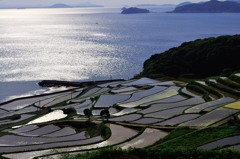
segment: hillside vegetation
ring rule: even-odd
[[[180,47],[172,48],[165,52],[151,56],[151,58],[145,61],[144,65],[143,70],[138,76],[158,77],[165,75],[173,77],[177,77],[185,75],[193,77],[205,77],[218,75],[227,70],[235,71],[240,69],[240,61],[239,63],[240,55],[240,35],[236,35],[232,36],[222,36],[215,38],[200,39],[190,42],[185,42]]]

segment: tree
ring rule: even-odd
[[[160,54],[156,54],[151,56],[151,58],[145,61],[144,64],[143,71],[136,77],[151,77],[155,78],[160,77],[163,75],[174,77],[177,77],[185,75],[192,75],[192,77],[203,77],[216,76],[222,74],[228,75],[235,71],[240,70],[240,65],[239,60],[240,56],[239,51],[240,53],[240,35],[236,35],[232,36],[222,36],[214,38],[200,39],[190,42],[185,42],[180,47],[172,48]]]
[[[107,121],[110,116],[110,114],[109,110],[105,109],[100,112],[100,116],[104,119],[107,119]]]
[[[92,115],[92,111],[90,109],[86,108],[85,110],[84,108],[84,115],[89,118],[89,121]]]

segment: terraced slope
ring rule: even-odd
[[[240,108],[237,96],[228,97],[225,92],[212,86],[208,81],[197,81],[180,85],[175,81],[163,82],[145,78],[137,80],[123,81],[104,84],[90,88],[81,89],[77,88],[68,92],[59,92],[59,94],[49,95],[16,100],[0,106],[1,121],[0,136],[0,152],[4,157],[13,158],[24,158],[24,159],[47,155],[51,155],[62,152],[80,153],[85,150],[89,151],[103,148],[109,146],[117,146],[126,148],[131,146],[139,148],[150,146],[167,135],[169,131],[183,126],[194,128],[196,131],[225,123],[234,115],[238,115]],[[228,87],[233,90],[238,91],[232,87]],[[233,144],[240,144],[240,141]],[[219,84],[218,79],[215,83]]]

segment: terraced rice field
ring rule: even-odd
[[[198,148],[205,149],[211,149],[219,147],[221,147],[229,145],[235,145],[240,143],[240,136],[231,136],[233,137],[229,137],[215,141],[204,145]]]
[[[172,129],[183,126],[193,127],[197,129],[217,125],[220,123],[226,123],[228,118],[239,114],[240,104],[237,98],[227,97],[211,98],[213,101],[205,101],[203,97],[186,88],[184,83],[180,85],[176,82],[171,81],[163,82],[147,78],[143,78],[138,80],[123,81],[108,83],[88,88],[77,88],[74,90],[35,97],[17,99],[14,101],[0,105],[1,124],[0,131],[0,152],[4,157],[11,158],[22,158],[26,159],[46,155],[52,155],[62,152],[70,152],[79,153],[84,150],[90,151],[108,146],[117,146],[125,148],[132,147],[142,148],[153,144],[168,134],[170,128]],[[102,111],[109,111],[109,115],[101,116]],[[220,145],[221,141],[217,141],[209,145]],[[106,136],[106,130],[111,130],[110,136]],[[103,120],[105,127],[103,132],[102,128],[102,124]],[[240,142],[230,143],[232,144],[239,144]],[[215,147],[206,145],[202,147]],[[91,114],[86,114],[87,109]],[[232,141],[232,138],[224,140]]]
[[[226,105],[225,108],[238,109],[240,109],[240,101],[239,101],[237,102],[236,102]]]
[[[214,101],[208,102],[201,104],[195,106],[190,108],[191,109],[186,110],[185,113],[200,113],[202,111],[213,108],[214,109],[215,107],[215,109],[219,107],[221,107],[227,104],[236,101],[233,98],[225,97]]]

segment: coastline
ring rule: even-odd
[[[38,97],[65,92],[71,91],[71,90],[77,88],[75,87],[81,88],[85,87],[89,87],[101,84],[118,81],[125,81],[122,79],[115,79],[111,80],[104,80],[90,81],[92,80],[86,81],[81,81],[77,82],[73,81],[50,80],[34,81],[26,81],[18,82],[20,81],[12,82],[0,82],[1,89],[0,98],[0,105],[3,105],[10,102],[21,99],[25,99],[34,97]]]
[[[91,81],[75,82],[68,81],[54,80],[43,80],[37,84],[42,87],[47,87],[51,86],[49,87],[60,86],[65,86],[70,87],[68,86],[77,87],[86,87],[102,84],[110,82],[123,81],[125,80],[123,79],[114,79],[110,80],[105,80]]]

